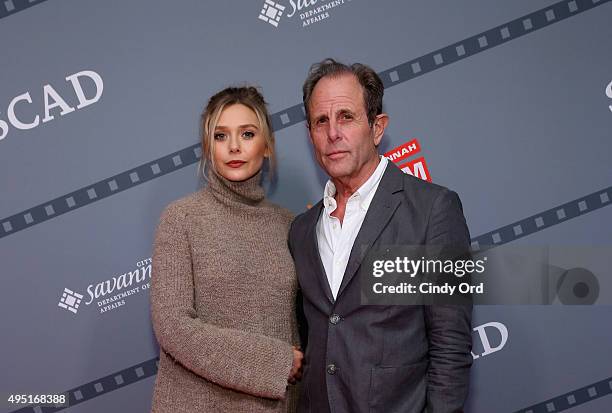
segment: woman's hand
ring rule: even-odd
[[[293,350],[293,363],[288,380],[289,384],[296,384],[302,377],[302,363],[304,356],[302,352],[299,347],[292,346]]]

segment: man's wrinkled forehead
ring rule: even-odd
[[[330,114],[344,109],[357,112],[365,109],[365,101],[363,88],[354,74],[350,73],[345,73],[337,75],[329,75],[320,79],[315,86],[309,104],[309,111],[312,118],[323,113]]]
[[[317,100],[315,104],[311,105],[311,118],[316,118],[323,115],[328,116],[332,116],[341,112],[349,111],[347,112],[357,113],[361,105],[354,97],[343,95],[338,95],[331,98]]]

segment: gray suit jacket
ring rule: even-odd
[[[381,245],[403,244],[408,245],[450,245],[469,248],[470,238],[458,195],[442,186],[429,183],[405,174],[390,162],[385,171],[352,249],[347,267],[336,300],[332,295],[318,251],[315,227],[322,210],[322,201],[293,220],[289,236],[289,246],[295,261],[301,292],[298,302],[298,313],[305,352],[305,363],[299,411],[318,413],[328,412],[341,413],[382,412],[386,413],[429,412],[442,413],[461,412],[468,393],[469,372],[472,361],[471,350],[471,306],[364,306],[360,305],[361,289],[356,274],[367,249]]]

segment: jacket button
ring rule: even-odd
[[[338,371],[338,367],[334,364],[332,363],[327,366],[327,373],[331,375],[334,375]]]
[[[341,317],[337,314],[332,314],[329,319],[330,323],[334,325],[338,324],[341,319]]]

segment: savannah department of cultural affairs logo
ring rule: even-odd
[[[285,9],[285,6],[283,6],[270,0],[266,0],[259,15],[259,19],[269,23],[270,24],[275,27],[278,27],[279,22]]]
[[[290,19],[297,15],[296,19],[300,21],[302,27],[306,27],[318,22],[328,19],[335,9],[349,3],[352,0],[282,0],[289,5],[285,6],[278,2],[271,0],[265,0],[258,17],[261,20],[270,24],[277,28],[283,16]]]
[[[83,297],[81,294],[74,292],[67,288],[65,288],[60,299],[58,306],[76,314],[78,310],[80,304]]]
[[[91,284],[87,286],[86,291],[89,299],[83,303],[86,307],[94,303],[100,313],[104,313],[116,309],[125,305],[128,297],[150,289],[151,268],[152,258],[147,258],[137,262],[135,268],[120,275],[111,277],[95,284]],[[58,303],[59,307],[76,314],[85,295],[73,291],[65,287]]]

